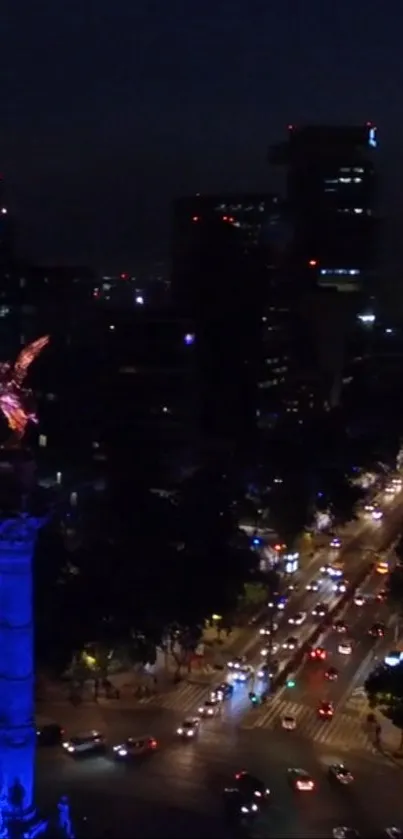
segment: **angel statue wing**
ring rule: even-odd
[[[18,386],[21,386],[27,374],[29,367],[49,342],[51,336],[47,335],[38,339],[30,344],[21,351],[15,363],[13,373],[14,373],[13,378],[15,382]]]

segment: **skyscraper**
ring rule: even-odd
[[[287,141],[270,148],[269,162],[286,168],[286,211],[291,232],[286,262],[288,278],[293,290],[293,305],[300,334],[300,377],[316,378],[316,390],[324,404],[335,406],[339,401],[349,332],[364,300],[373,294],[377,263],[378,223],[376,216],[376,197],[377,189],[374,161],[377,145],[377,129],[371,122],[361,126],[289,126]]]
[[[251,443],[256,422],[257,386],[262,320],[272,264],[270,247],[265,245],[265,239],[270,240],[269,229],[274,226],[278,213],[276,196],[256,195],[199,196],[178,200],[174,206],[172,292],[174,303],[183,316],[192,318],[194,322],[196,374],[199,378],[199,405],[200,428],[203,438],[225,446],[241,448]]]
[[[341,291],[369,289],[376,267],[376,181],[373,156],[377,146],[377,128],[370,122],[364,126],[289,126],[288,141],[271,148],[269,158],[272,163],[286,167],[287,195],[287,210],[293,233],[289,259],[290,270],[297,272],[300,279],[316,283],[323,287],[334,287]]]

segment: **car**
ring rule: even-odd
[[[198,711],[201,717],[212,717],[216,715],[220,712],[220,703],[211,699],[205,701],[203,705],[199,706]]]
[[[393,826],[391,827],[386,827],[384,830],[384,836],[388,839],[403,839],[403,832],[398,828]]]
[[[227,667],[232,670],[236,670],[240,668],[244,663],[245,665],[246,660],[244,656],[237,656],[227,662]]]
[[[373,624],[369,630],[369,635],[373,638],[377,639],[378,638],[383,638],[385,634],[386,628],[385,624],[382,622],[377,622]]]
[[[342,568],[335,564],[326,564],[321,567],[320,571],[324,575],[332,577],[340,577],[343,573]]]
[[[334,707],[332,702],[328,701],[322,701],[318,708],[318,716],[322,719],[329,719],[333,717],[334,713]]]
[[[285,730],[291,731],[296,729],[297,725],[296,719],[294,716],[287,714],[282,717],[281,723],[281,727]]]
[[[262,802],[270,797],[270,790],[263,781],[262,781],[255,776],[244,770],[237,772],[234,778],[234,785],[237,789],[245,801],[249,800],[250,802],[258,800],[258,801]]]
[[[341,542],[340,538],[336,537],[333,537],[330,542],[329,547],[332,549],[340,549],[341,547]]]
[[[279,649],[279,644],[276,642],[272,642],[269,649],[268,645],[262,648],[261,647],[260,654],[262,657],[266,657],[270,654],[275,654],[277,653]]]
[[[327,651],[322,647],[314,647],[310,652],[310,658],[313,660],[325,660],[327,656]]]
[[[347,626],[345,622],[341,620],[339,620],[334,623],[333,628],[336,633],[341,634],[345,634],[347,631]]]
[[[62,743],[63,749],[72,756],[77,756],[102,752],[106,749],[106,740],[103,734],[95,730],[76,735],[67,740]]]
[[[278,623],[274,622],[269,625],[267,625],[263,627],[259,630],[259,634],[262,636],[269,636],[276,632],[278,629]]]
[[[383,517],[383,513],[379,508],[375,508],[372,512],[371,514],[371,518],[375,521],[380,521]]]
[[[340,826],[333,829],[332,834],[334,839],[359,839],[359,834],[357,830],[353,828],[344,826]]]
[[[133,758],[144,756],[153,753],[157,748],[158,744],[156,739],[151,736],[144,736],[139,738],[135,738],[129,737],[121,744],[113,746],[113,755],[116,760],[129,760]]]
[[[273,661],[270,663],[266,663],[261,666],[257,673],[258,679],[272,678],[278,673],[279,664],[277,661]]]
[[[310,592],[318,592],[321,586],[321,581],[319,580],[314,580],[312,581],[306,585],[306,590]]]
[[[248,681],[253,675],[254,671],[252,667],[248,665],[244,664],[237,670],[235,672],[233,677],[235,681],[238,681],[244,683]]]
[[[36,730],[36,740],[38,747],[47,747],[59,745],[63,742],[64,736],[64,730],[60,725],[52,720],[44,718],[35,718]]]
[[[345,581],[344,580],[340,580],[336,582],[335,582],[332,587],[333,592],[339,594],[345,593],[347,590],[347,585]]]
[[[354,597],[354,604],[359,607],[361,607],[365,605],[366,599],[364,595],[359,592],[357,592]]]
[[[299,591],[300,586],[297,580],[290,582],[287,587],[287,591],[293,593],[295,593]]]
[[[343,785],[348,785],[352,783],[354,779],[352,774],[344,764],[340,763],[330,764],[328,771],[329,778]]]
[[[312,778],[307,771],[299,768],[289,768],[287,771],[287,776],[288,782],[292,788],[296,791],[306,792],[310,792],[314,790],[315,784]]]
[[[353,645],[351,641],[350,640],[346,640],[339,643],[337,649],[338,653],[344,655],[349,655],[351,654],[353,649]]]
[[[326,671],[325,674],[325,678],[329,681],[336,681],[338,678],[338,674],[339,676],[338,670],[334,667],[330,666]]]
[[[328,607],[326,604],[322,603],[317,603],[312,610],[312,616],[317,617],[324,617],[327,615],[328,611]]]
[[[306,612],[302,611],[300,611],[295,614],[288,619],[288,623],[292,625],[296,625],[299,626],[303,624],[307,617]]]
[[[376,594],[376,600],[379,602],[383,602],[387,599],[388,595],[388,593],[387,589],[383,588]]]
[[[231,698],[235,689],[232,683],[224,682],[214,688],[210,692],[210,698],[214,701],[222,701]]]
[[[283,642],[282,647],[285,651],[286,650],[292,651],[296,649],[298,645],[298,639],[293,636],[290,636]]]
[[[186,718],[177,729],[176,733],[180,737],[187,739],[188,738],[193,739],[198,734],[200,726],[200,717],[192,717],[190,718]]]
[[[281,595],[283,596],[280,596],[277,602],[277,609],[280,611],[284,611],[286,607],[288,602],[288,597],[285,595]]]

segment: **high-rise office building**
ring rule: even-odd
[[[348,345],[354,322],[363,302],[373,294],[377,262],[378,222],[376,215],[376,198],[377,188],[374,161],[377,144],[377,128],[371,123],[361,126],[289,126],[288,140],[270,148],[269,162],[286,167],[286,212],[290,230],[290,237],[286,262],[288,281],[292,290],[294,321],[294,335],[298,332],[299,351],[294,360],[295,380],[309,393],[310,404],[334,407],[340,402],[345,364],[348,357]]]
[[[224,445],[241,448],[251,443],[256,422],[258,373],[260,361],[262,320],[274,259],[271,244],[279,213],[276,196],[253,195],[197,196],[176,201],[174,207],[172,276],[172,294],[174,303],[182,314],[192,318],[194,323],[196,367],[199,383],[200,406],[199,411],[201,433],[205,439]]]
[[[371,122],[363,126],[289,126],[288,140],[270,149],[270,162],[287,167],[287,211],[292,230],[292,244],[289,255],[289,268],[303,281],[344,291],[369,291],[375,273],[377,256],[376,181],[373,156],[377,146],[377,129]]]

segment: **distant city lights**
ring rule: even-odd
[[[135,304],[140,306],[144,305],[144,297],[141,295],[137,295],[135,298]]]
[[[1,209],[1,214],[6,215],[8,211],[7,208],[3,207]]]

